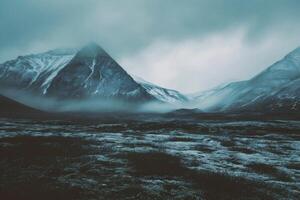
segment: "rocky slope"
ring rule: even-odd
[[[41,96],[52,97],[60,99],[73,99],[96,98],[117,98],[142,101],[153,100],[155,99],[147,93],[145,89],[138,84],[98,45],[91,43],[78,51],[72,50],[55,50],[40,54],[19,57],[15,60],[9,61],[0,66],[0,82],[2,87],[8,88],[25,90]]]
[[[52,98],[62,100],[79,100],[92,99],[125,101],[133,103],[142,102],[156,102],[172,104],[179,104],[188,100],[185,96],[176,91],[157,86],[148,82],[135,80],[105,51],[95,43],[91,43],[79,50],[73,49],[57,49],[43,53],[24,56],[20,56],[14,60],[8,61],[0,65],[0,90],[4,91],[11,90],[18,90],[41,97]]]
[[[178,91],[170,89],[164,88],[149,82],[139,77],[132,75],[132,76],[136,82],[137,82],[150,94],[155,97],[159,100],[163,102],[167,102],[175,105],[179,105],[188,102],[188,98],[186,96],[182,94]]]
[[[7,115],[15,116],[27,114],[29,115],[34,114],[42,114],[42,111],[40,111],[30,107],[18,102],[3,96],[4,95],[0,95],[0,116],[9,116]]]
[[[221,87],[205,93],[195,98],[197,102],[197,106],[208,111],[253,111],[264,112],[283,111],[281,112],[290,111],[298,111],[300,99],[299,91],[300,73],[300,48],[297,48],[286,56],[281,60],[275,63],[268,68],[251,79],[246,81],[237,82],[231,83],[223,87]]]

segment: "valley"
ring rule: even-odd
[[[146,120],[133,119],[110,120],[106,119],[82,120],[69,119],[61,120],[34,120],[1,118],[0,134],[1,174],[0,196],[9,199],[25,198],[33,199],[207,199],[295,199],[299,196],[300,160],[300,123],[296,121],[273,120],[263,121],[227,121],[221,120],[183,121],[165,120],[150,118]]]

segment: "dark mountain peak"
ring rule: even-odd
[[[45,94],[56,98],[69,99],[78,99],[97,98],[103,100],[110,99],[126,101],[130,100],[134,100],[135,102],[153,100],[154,98],[149,94],[146,91],[142,86],[135,82],[119,64],[104,50],[96,43],[89,43],[77,52],[75,56],[59,71],[52,80]]]
[[[110,57],[106,51],[100,46],[96,43],[94,42],[90,42],[78,51],[77,55],[81,57],[85,57],[94,58],[99,56]]]

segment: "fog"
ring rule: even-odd
[[[11,89],[10,90],[4,89],[6,90],[1,89],[1,94],[7,97],[30,107],[50,113],[68,113],[72,112],[85,113],[104,113],[108,112],[133,113],[163,113],[171,111],[182,107],[182,105],[169,104],[157,101],[147,102],[135,102],[116,99],[111,98],[107,99],[95,98],[84,98],[75,100],[67,99],[60,99],[48,97],[45,97],[33,94],[27,91]]]

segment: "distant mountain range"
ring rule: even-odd
[[[170,103],[185,101],[185,97],[175,90],[170,90],[157,86],[136,81],[106,52],[101,47],[94,43],[90,43],[81,49],[77,50],[73,49],[57,49],[43,53],[24,56],[20,56],[14,60],[8,61],[0,65],[0,91],[14,90],[19,91],[26,92],[30,94],[45,98],[54,98],[60,100],[85,100],[89,99],[98,100],[114,100],[130,102],[137,104],[149,102]]]
[[[192,98],[197,107],[208,112],[284,112],[300,112],[300,48],[297,48],[286,56],[281,60],[275,63],[248,81],[235,82],[200,93]]]
[[[177,105],[183,104],[188,102],[190,100],[186,96],[175,90],[164,88],[149,82],[141,78],[134,75],[132,75],[133,79],[143,87],[148,93],[152,95],[159,100],[163,102],[171,103]]]
[[[192,95],[184,95],[175,90],[163,88],[133,75],[128,74],[113,58],[98,45],[94,43],[90,43],[81,49],[57,49],[43,53],[24,56],[20,56],[13,60],[0,64],[0,93],[5,94],[8,90],[25,93],[34,97],[41,97],[45,99],[55,99],[61,102],[72,100],[81,101],[91,100],[95,101],[102,100],[108,101],[115,100],[129,102],[135,105],[140,105],[146,103],[158,103],[162,105],[176,105],[176,108],[196,108],[205,112],[265,112],[269,113],[276,112],[296,112],[300,111],[300,48],[295,49],[281,60],[275,63],[259,74],[251,79],[246,81],[235,82],[217,87],[210,90]]]

